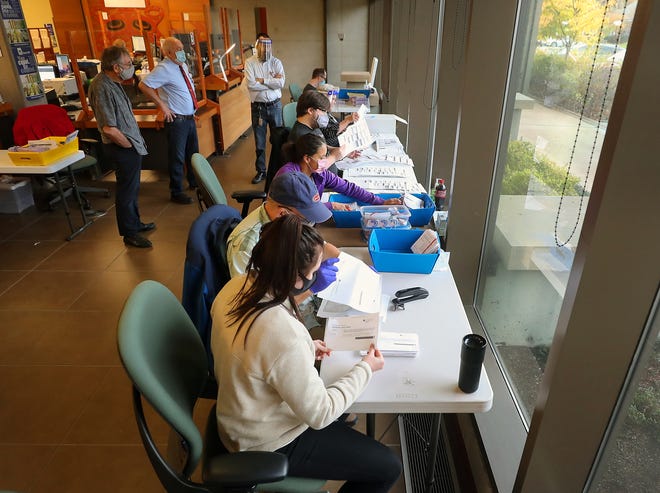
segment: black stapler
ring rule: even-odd
[[[395,298],[392,299],[393,307],[394,310],[401,309],[405,309],[405,303],[416,300],[427,298],[429,294],[425,288],[417,287],[413,287],[400,290],[395,293]]]

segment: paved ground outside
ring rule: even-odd
[[[537,151],[556,163],[565,166],[572,162],[571,167],[571,173],[584,181],[592,152],[594,156],[586,186],[587,190],[591,190],[607,124],[605,121],[599,125],[592,120],[583,119],[581,123],[579,116],[558,108],[550,108],[545,106],[540,102],[536,101],[532,109],[523,110],[521,116],[518,137],[537,145]],[[576,143],[576,133],[578,138]]]

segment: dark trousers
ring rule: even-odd
[[[302,477],[332,480],[346,480],[339,493],[387,493],[400,476],[402,466],[396,454],[383,444],[351,428],[344,423],[338,421],[320,430],[308,429],[291,443],[276,451],[287,455],[289,463],[288,475]]]
[[[138,207],[138,196],[140,184],[140,176],[142,157],[134,148],[123,148],[114,144],[104,144],[105,155],[114,166],[116,170],[116,182],[115,203],[116,219],[120,236],[135,236],[138,232],[140,225],[140,217]]]
[[[170,192],[172,196],[182,193],[183,189],[183,182],[184,166],[186,166],[186,177],[190,186],[195,187],[197,186],[190,164],[190,159],[193,153],[199,152],[198,138],[194,119],[185,119],[177,118],[165,124],[168,141],[168,166],[170,178]]]
[[[254,133],[256,152],[256,156],[255,167],[257,172],[266,173],[266,147],[267,125],[272,133],[274,128],[283,126],[283,121],[281,100],[269,105],[262,103],[252,103],[251,108],[252,129]]]

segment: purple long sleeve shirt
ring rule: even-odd
[[[327,188],[355,199],[356,201],[368,203],[375,205],[382,205],[385,200],[360,187],[339,177],[333,173],[328,171],[323,171],[320,173],[312,173],[311,177],[318,189],[319,195],[323,194],[325,188]],[[288,172],[301,171],[301,167],[297,163],[289,162],[281,167],[276,174],[276,176]],[[324,205],[332,211],[332,204],[326,201]]]

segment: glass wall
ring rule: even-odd
[[[496,356],[522,411],[524,420],[529,423],[562,303],[595,173],[632,21],[636,3],[593,0],[539,0],[539,2],[522,2],[518,38],[515,44],[507,101],[502,142],[499,154],[476,302],[476,309],[495,349]]]
[[[618,493],[624,491],[649,492],[657,491],[660,480],[660,409],[660,341],[657,334],[660,318],[656,318],[655,336],[650,338],[647,349],[648,357],[640,359],[638,371],[624,401],[627,405],[623,406],[615,421],[614,432],[606,442],[603,456],[597,468],[596,477],[587,491],[597,493]]]

